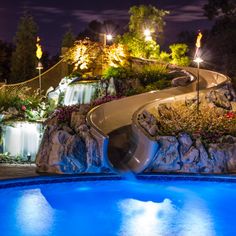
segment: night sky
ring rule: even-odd
[[[129,22],[128,10],[132,5],[149,4],[170,11],[171,14],[166,18],[165,39],[168,43],[176,42],[176,37],[179,32],[186,30],[196,31],[199,29],[203,30],[208,28],[212,25],[203,15],[202,7],[208,0],[158,0],[148,1],[142,0],[138,1],[132,0],[127,1],[121,0],[66,0],[29,0],[25,1],[17,0],[1,0],[0,5],[0,39],[11,42],[13,40],[17,27],[18,21],[24,9],[29,9],[39,27],[39,36],[41,36],[43,48],[54,54],[58,51],[61,43],[62,36],[67,30],[69,25],[71,26],[75,34],[77,34],[82,31],[91,20],[98,20],[102,21],[111,19],[123,27]]]

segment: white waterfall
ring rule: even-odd
[[[96,91],[97,87],[97,82],[83,82],[79,83],[71,84],[67,87],[65,94],[64,101],[64,105],[83,104],[89,104],[91,101]]]
[[[3,132],[2,136],[3,146],[3,151],[4,153],[8,152],[11,156],[20,156],[25,158],[26,160],[30,155],[31,159],[31,160],[35,160],[35,157],[38,150],[41,139],[41,135],[42,125],[38,123],[20,122],[16,122],[12,125],[14,126],[8,125],[4,125],[2,126]]]

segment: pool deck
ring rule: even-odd
[[[50,176],[63,177],[60,175],[55,175],[47,173],[37,173],[36,170],[36,164],[24,165],[2,164],[0,164],[0,182],[5,180],[11,180],[19,178],[36,177],[44,176],[45,177],[52,177]],[[177,179],[185,179],[191,177],[189,178],[199,179],[199,180],[203,179],[213,180],[217,178],[218,180],[222,179],[223,181],[228,178],[233,179],[235,183],[236,181],[236,173],[222,174],[202,174],[176,173],[147,173],[146,175],[150,180],[150,177],[154,176],[154,178],[159,178],[161,175],[161,179],[165,178],[170,179],[170,178]],[[83,175],[69,175],[70,177],[83,176],[90,176],[90,174],[86,175],[82,174]],[[105,175],[109,177],[110,176],[105,174]],[[114,176],[117,177],[117,175]],[[145,178],[145,173],[144,176]]]
[[[28,165],[16,165],[0,164],[0,180],[17,178],[32,177],[37,176],[41,176],[41,174],[36,173],[36,167],[34,164]]]

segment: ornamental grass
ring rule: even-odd
[[[157,118],[158,135],[173,135],[175,136],[182,132],[185,132],[191,135],[195,139],[199,138],[203,141],[210,143],[218,142],[220,138],[224,135],[229,135],[236,136],[236,111],[227,111],[223,109],[215,107],[209,106],[209,104],[202,104],[198,112],[197,113],[196,105],[188,105],[181,103],[175,103],[170,105],[168,104],[162,104],[156,109],[154,109],[150,112]]]

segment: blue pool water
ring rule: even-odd
[[[74,236],[72,235],[87,236],[97,235],[106,236],[112,235],[129,236],[169,236],[173,235],[186,236],[236,235],[236,183],[232,183],[192,181],[176,181],[144,180],[135,182],[131,182],[122,180],[104,180],[100,181],[94,181],[63,183],[59,183],[0,189],[0,236],[13,235],[19,236],[24,235],[30,236],[59,235]]]

